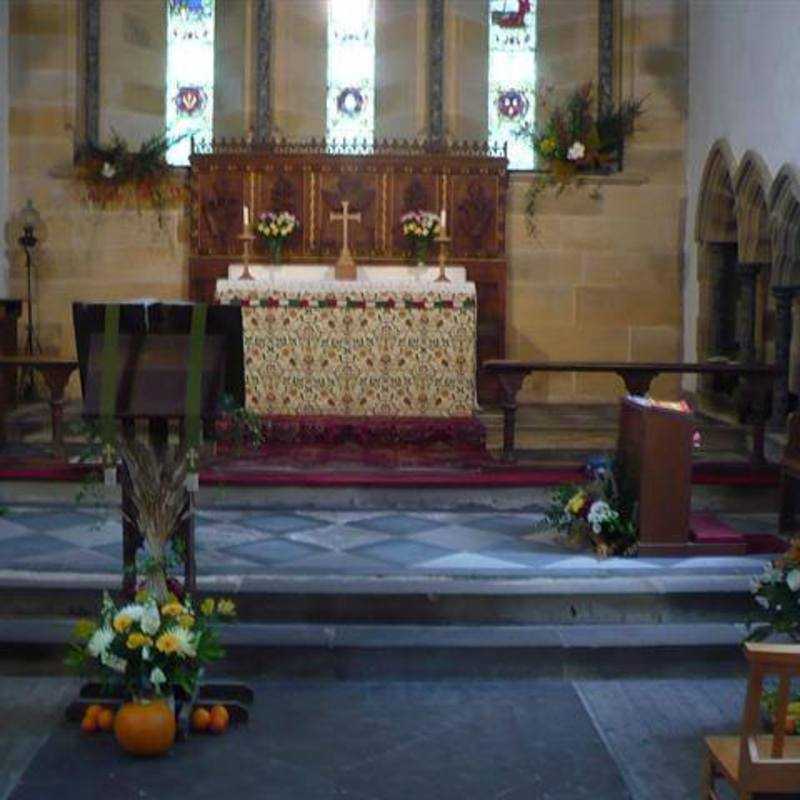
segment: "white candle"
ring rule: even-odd
[[[447,228],[446,221],[446,209],[442,208],[440,216],[440,220],[441,228],[440,235],[445,237]]]
[[[250,222],[249,217],[249,209],[247,205],[243,205],[243,225],[246,232],[249,227]]]

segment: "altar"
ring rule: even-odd
[[[261,415],[389,417],[466,418],[473,416],[476,394],[476,285],[463,280],[444,283],[399,277],[373,277],[346,282],[322,278],[302,280],[278,276],[263,280],[226,279],[217,281],[215,301],[242,307],[246,408]]]

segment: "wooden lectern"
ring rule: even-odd
[[[694,425],[692,415],[685,412],[640,404],[628,397],[621,400],[618,448],[618,460],[627,485],[633,490],[638,506],[639,552],[643,555],[667,556],[684,554],[689,546],[690,532],[689,521],[691,497],[691,454]]]
[[[646,556],[725,555],[738,555],[746,552],[746,541],[742,540],[711,542],[695,542],[690,525],[692,461],[692,441],[695,425],[692,413],[641,403],[627,396],[621,402],[617,457],[624,483],[634,494],[638,509],[639,554]]]

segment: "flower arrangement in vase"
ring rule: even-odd
[[[625,490],[621,472],[615,462],[603,459],[588,462],[586,469],[588,480],[584,486],[560,486],[554,490],[543,524],[566,535],[568,545],[576,548],[589,544],[600,558],[616,555],[634,555],[638,548],[635,502],[630,499],[630,493]]]
[[[576,88],[562,103],[551,105],[548,99],[553,89],[548,89],[544,94],[539,115],[542,123],[522,126],[518,135],[532,140],[533,149],[550,170],[544,180],[536,181],[528,188],[525,211],[529,232],[535,231],[534,218],[540,193],[555,185],[559,194],[582,173],[607,172],[621,166],[624,144],[627,138],[634,133],[636,121],[643,113],[644,99],[628,99],[615,106],[596,113],[592,82]]]
[[[235,615],[235,607],[232,601],[207,598],[197,606],[189,595],[181,597],[169,592],[161,602],[148,589],[140,589],[133,602],[117,605],[105,592],[98,620],[82,620],[76,626],[67,660],[68,665],[85,673],[100,677],[108,687],[121,689],[127,700],[117,713],[114,725],[115,734],[122,747],[136,755],[157,755],[166,752],[174,741],[176,730],[176,702],[193,702],[205,665],[224,657],[215,623]],[[84,729],[90,728],[84,717]]]
[[[418,265],[426,263],[430,245],[440,233],[441,224],[439,215],[433,212],[421,210],[406,212],[400,219],[403,234]]]
[[[578,171],[597,170],[607,170],[611,165],[620,160],[625,139],[634,132],[636,120],[643,114],[643,100],[627,100],[609,110],[598,113],[594,110],[593,86],[591,82],[581,86],[570,94],[564,103],[548,107],[547,98],[542,102],[544,122],[533,130],[526,129],[522,135],[532,136],[534,150],[550,167],[555,181],[562,184],[568,182]]]
[[[272,211],[263,213],[259,216],[256,230],[266,243],[269,249],[274,264],[280,264],[283,246],[300,226],[298,218],[289,210],[276,212]]]
[[[67,658],[67,665],[100,679],[105,686],[126,700],[114,719],[114,732],[122,747],[135,755],[159,755],[170,748],[176,733],[176,717],[182,705],[193,703],[206,665],[223,657],[216,622],[236,616],[233,601],[208,598],[197,604],[179,580],[170,573],[185,557],[185,542],[173,535],[187,515],[186,486],[188,459],[185,447],[156,447],[148,441],[122,437],[117,444],[128,476],[131,508],[125,510],[125,518],[135,524],[143,537],[143,547],[136,556],[143,577],[137,586],[117,603],[105,592],[98,618],[77,623]],[[88,732],[94,730],[97,714],[88,708],[81,727]]]

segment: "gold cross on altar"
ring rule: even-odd
[[[329,218],[331,222],[337,222],[341,221],[343,225],[343,236],[341,253],[337,262],[335,275],[337,280],[355,280],[357,276],[355,263],[349,250],[348,241],[348,230],[349,222],[352,221],[360,223],[362,218],[360,212],[349,214],[349,201],[342,200],[342,213],[331,212]]]

